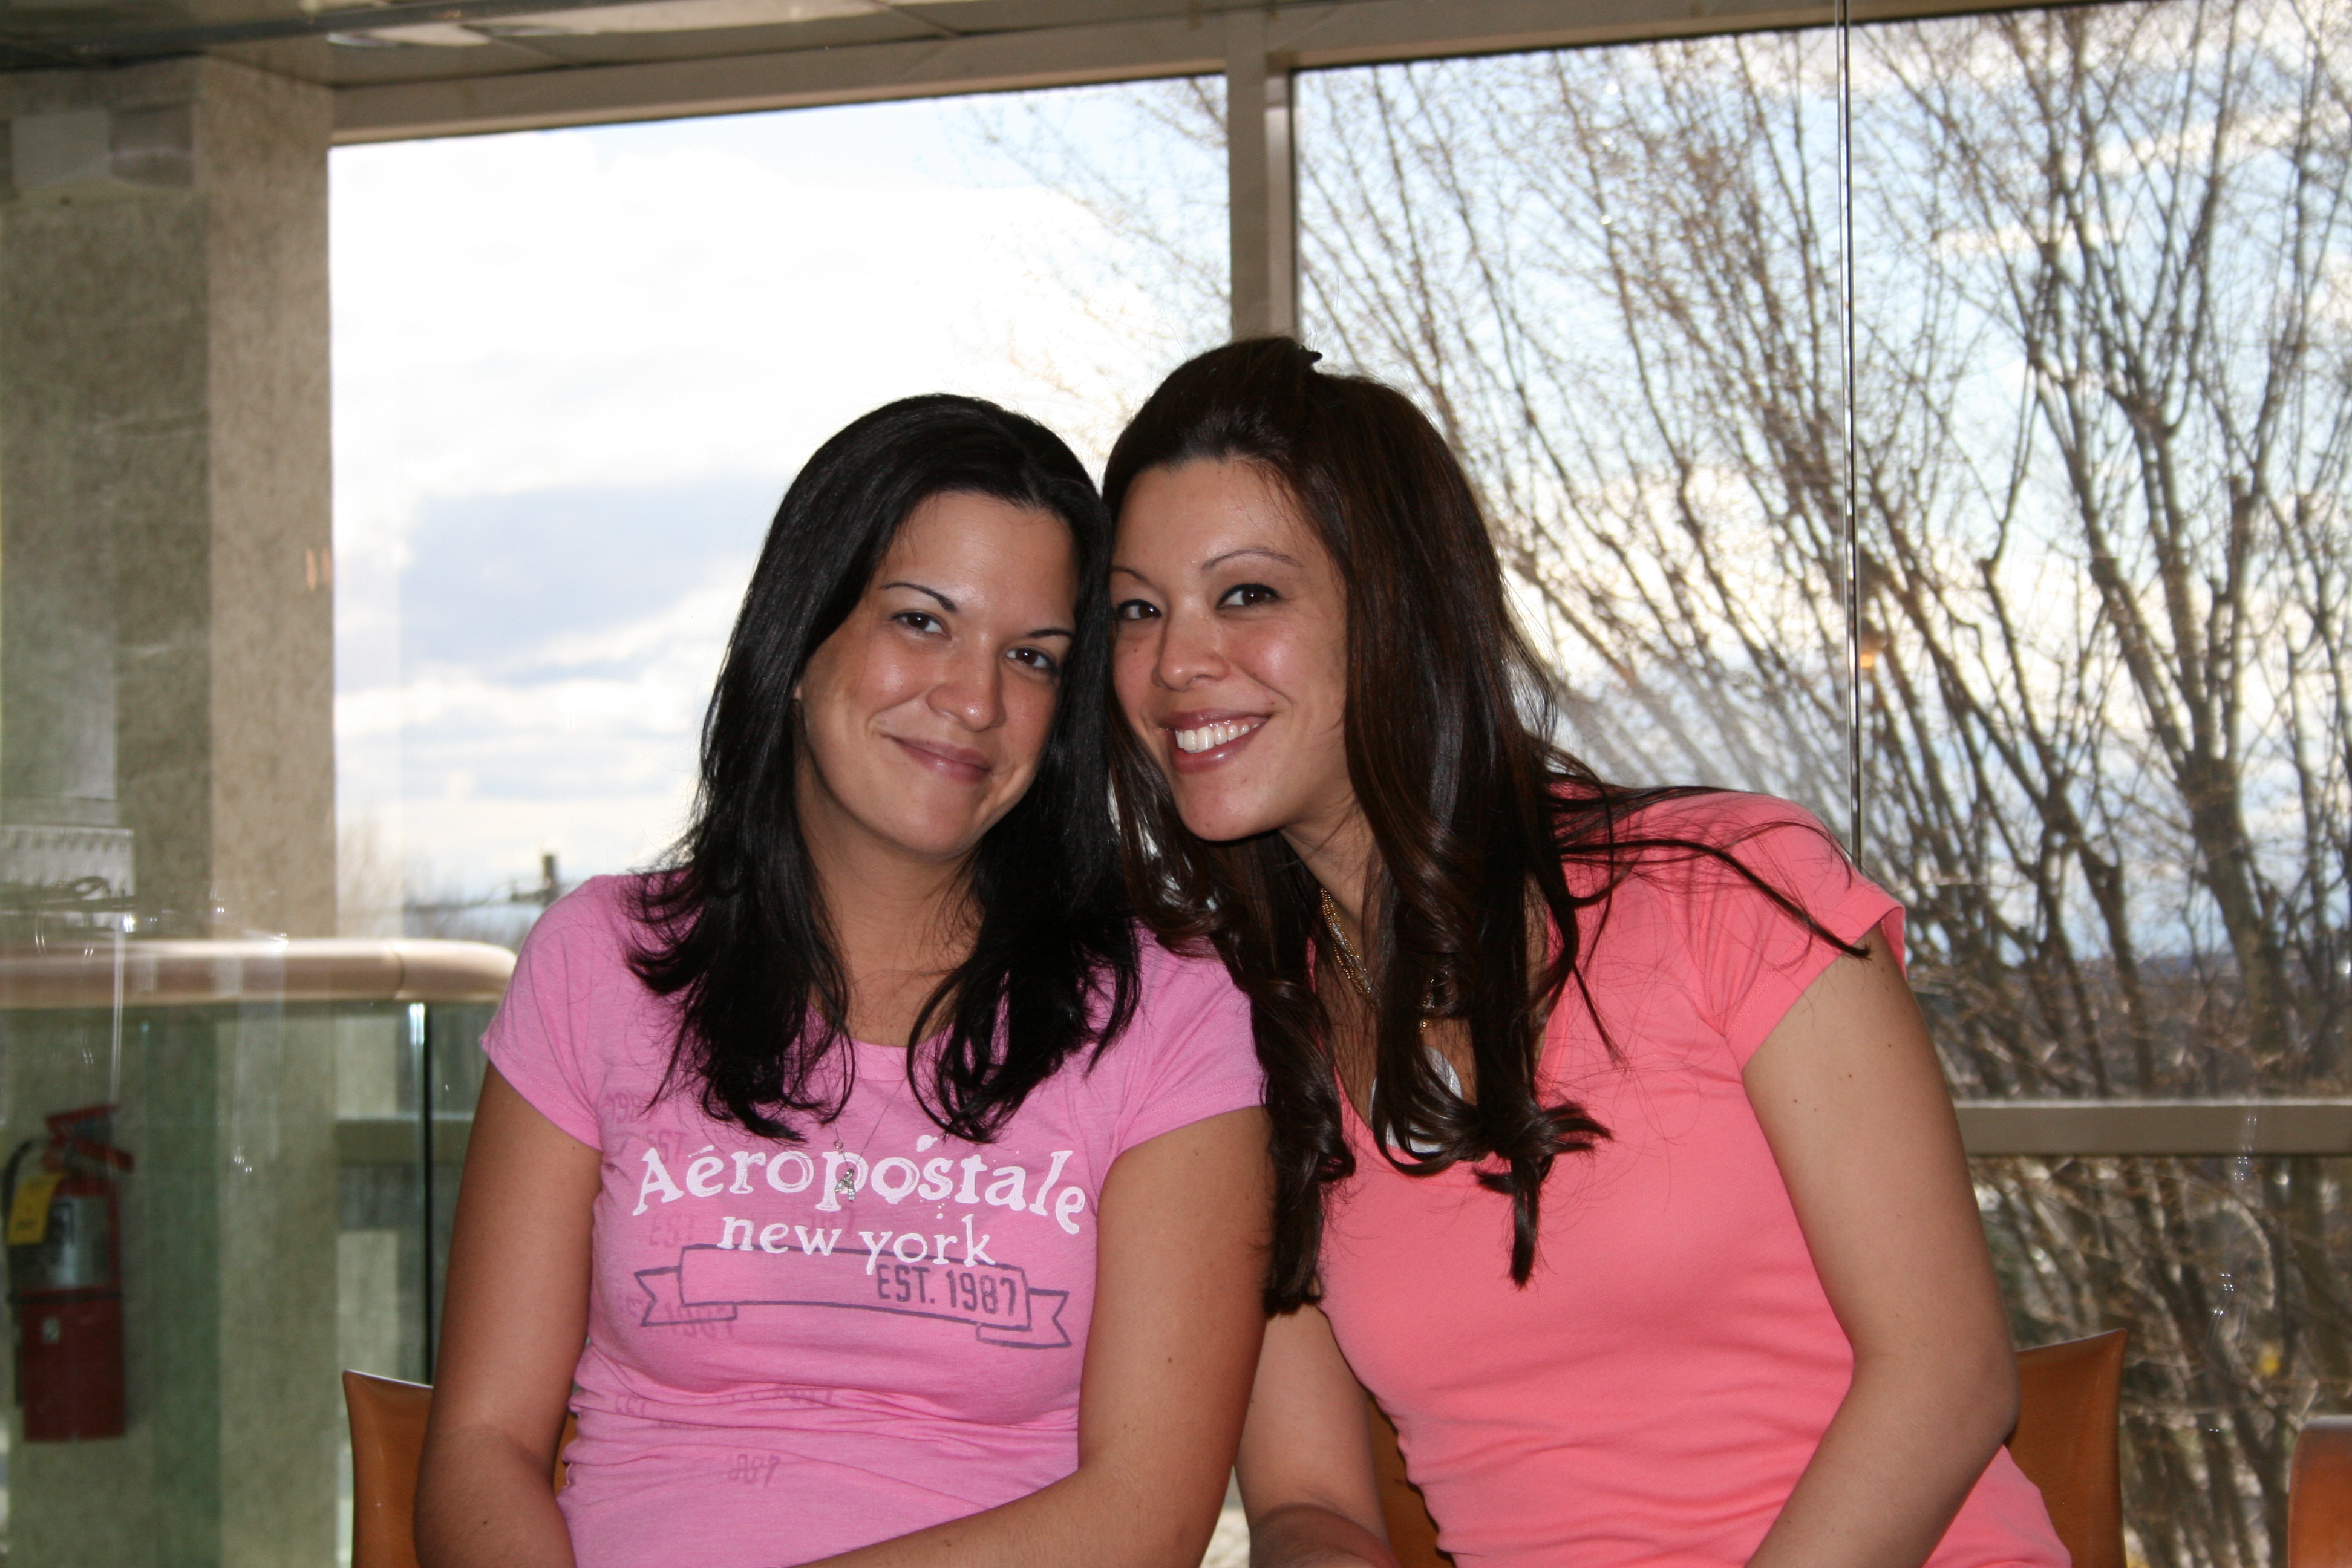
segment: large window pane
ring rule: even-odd
[[[1910,904],[1916,974],[1963,1094],[2103,1099],[2245,1097],[2245,1148],[2263,1135],[2263,1098],[2345,1093],[2347,1005],[2346,463],[2352,429],[2346,197],[2352,126],[2339,63],[2352,24],[2342,4],[2165,2],[1874,26],[1857,35],[1857,211],[1865,505],[1868,792],[1874,864]],[[2307,1413],[2352,1400],[2342,1163],[2254,1158],[2201,1163],[1988,1162],[1981,1171],[2021,1319],[2038,1338],[2123,1325],[2135,1336],[2126,1422],[2130,1529],[2153,1563],[2278,1561],[2293,1435]]]

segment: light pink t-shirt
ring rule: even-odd
[[[1136,1020],[1090,1071],[1081,1057],[1034,1091],[992,1145],[945,1140],[915,1103],[901,1049],[856,1044],[856,1083],[844,1114],[795,1148],[704,1116],[693,1087],[653,1101],[671,1054],[671,1013],[627,969],[629,881],[593,880],[549,910],[532,931],[484,1047],[503,1077],[558,1127],[603,1153],[603,1184],[594,1204],[590,1339],[575,1372],[578,1430],[562,1502],[581,1568],[782,1568],[947,1521],[1022,1497],[1075,1471],[1080,1375],[1094,1297],[1097,1199],[1110,1166],[1125,1150],[1191,1122],[1261,1101],[1247,1005],[1215,962],[1179,958],[1146,940]]]
[[[1560,1158],[1544,1189],[1537,1269],[1524,1291],[1509,1281],[1510,1205],[1460,1165],[1428,1179],[1402,1175],[1376,1152],[1361,1121],[1347,1113],[1359,1170],[1333,1206],[1322,1258],[1325,1308],[1350,1364],[1396,1421],[1410,1472],[1424,1489],[1444,1548],[1465,1568],[1732,1568],[1746,1562],[1779,1513],[1851,1382],[1852,1351],[1828,1304],[1777,1165],[1745,1092],[1741,1068],[1795,1000],[1837,954],[1727,868],[1706,861],[1658,867],[1629,880],[1585,921],[1584,972],[1621,1059],[1612,1063],[1586,1010],[1570,999],[1554,1010],[1543,1078],[1612,1131],[1593,1154]],[[1728,846],[1737,856],[1846,942],[1881,926],[1900,952],[1901,908],[1857,873],[1810,816],[1780,800],[1731,794],[1662,804],[1633,828]],[[1930,1560],[1936,1568],[2065,1564],[2039,1494],[2001,1450]]]

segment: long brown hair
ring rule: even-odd
[[[1512,1201],[1511,1279],[1524,1286],[1534,1264],[1543,1185],[1556,1158],[1589,1150],[1609,1131],[1571,1100],[1543,1100],[1537,1071],[1549,1013],[1571,984],[1585,1005],[1578,921],[1648,850],[1731,859],[1722,847],[1622,832],[1627,817],[1659,800],[1697,791],[1613,787],[1549,739],[1558,708],[1556,680],[1520,632],[1473,487],[1439,433],[1407,398],[1375,381],[1316,370],[1317,355],[1285,337],[1237,342],[1197,357],[1168,376],[1118,440],[1106,470],[1105,496],[1115,516],[1139,474],[1195,460],[1247,462],[1273,479],[1331,556],[1348,595],[1345,757],[1380,859],[1364,921],[1376,1016],[1370,1131],[1393,1164],[1417,1175],[1478,1162],[1478,1183]],[[1132,893],[1141,915],[1167,939],[1212,943],[1251,1001],[1272,1129],[1277,1198],[1268,1310],[1315,1300],[1325,1191],[1353,1173],[1328,1022],[1311,977],[1319,929],[1319,888],[1279,832],[1219,845],[1186,830],[1160,769],[1124,723],[1112,725],[1113,775]],[[1420,1040],[1424,1005],[1466,1026],[1475,1069],[1475,1103],[1452,1089]],[[1557,938],[1545,962],[1531,922],[1539,905]],[[1571,888],[1566,865],[1600,868]]]

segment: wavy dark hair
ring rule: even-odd
[[[791,1142],[838,1115],[855,1081],[854,1054],[845,1047],[850,989],[794,805],[803,732],[793,693],[810,657],[855,608],[900,528],[923,500],[946,493],[971,493],[1050,512],[1067,525],[1076,548],[1080,600],[1051,729],[1030,790],[979,843],[964,875],[979,923],[971,952],[931,994],[908,1037],[908,1081],[935,1124],[960,1140],[988,1142],[1034,1089],[1078,1051],[1103,1051],[1131,1020],[1138,992],[1138,940],[1124,892],[1105,768],[1109,631],[1102,590],[1109,540],[1108,514],[1083,467],[1058,437],[1034,421],[982,400],[940,394],[898,401],[858,418],[824,444],[792,481],[774,517],[740,611],[702,728],[698,794],[689,826],[637,894],[644,935],[632,966],[652,991],[671,999],[679,1025],[664,1092],[693,1083],[709,1115]]]
[[[1557,1158],[1591,1149],[1609,1131],[1572,1100],[1543,1101],[1537,1076],[1547,1018],[1570,986],[1591,1009],[1580,963],[1580,911],[1600,905],[1637,865],[1662,857],[1719,859],[1790,913],[1821,928],[1718,845],[1629,829],[1629,819],[1657,802],[1707,791],[1612,786],[1552,741],[1557,682],[1519,631],[1474,488],[1440,434],[1405,396],[1372,380],[1317,371],[1318,355],[1285,337],[1235,342],[1187,362],[1154,392],[1113,447],[1103,488],[1114,515],[1141,473],[1200,459],[1246,462],[1272,479],[1329,553],[1347,592],[1345,757],[1380,859],[1365,922],[1376,1016],[1370,1129],[1394,1165],[1418,1175],[1479,1162],[1478,1183],[1513,1204],[1510,1278],[1524,1286],[1534,1265],[1543,1185]],[[1353,1173],[1327,1018],[1311,979],[1320,925],[1318,886],[1279,833],[1214,844],[1188,833],[1157,764],[1123,723],[1113,727],[1113,772],[1132,896],[1142,917],[1170,941],[1211,943],[1251,1001],[1272,1129],[1277,1199],[1267,1309],[1283,1311],[1315,1299],[1326,1191]],[[1450,1088],[1419,1038],[1425,1004],[1466,1026],[1475,1068],[1475,1103]],[[1548,962],[1535,959],[1546,918],[1558,937]]]

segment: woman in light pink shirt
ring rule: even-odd
[[[1043,426],[973,399],[929,396],[894,404],[854,423],[815,453],[786,493],[749,587],[707,720],[696,815],[670,864],[650,876],[591,880],[541,917],[484,1045],[491,1059],[459,1195],[436,1389],[418,1495],[416,1541],[427,1568],[782,1568],[788,1564],[1194,1568],[1221,1504],[1262,1328],[1266,1155],[1246,1005],[1213,959],[1176,957],[1138,932],[1126,909],[1103,764],[1109,635],[1101,587],[1108,520],[1076,458]],[[547,1484],[567,1405],[580,1419],[561,1497]]]
[[[1429,421],[1388,388],[1321,372],[1287,339],[1220,348],[1177,370],[1138,414],[1110,458],[1117,689],[1129,724],[1115,768],[1132,877],[1160,929],[1213,941],[1255,1005],[1277,1177],[1273,1310],[1240,1459],[1258,1568],[1388,1564],[1359,1377],[1391,1416],[1447,1551],[1465,1568],[1984,1567],[2064,1563],[2039,1497],[2000,1447],[2017,1409],[2015,1363],[1953,1116],[1933,1049],[1902,974],[1902,911],[1801,808],[1758,795],[1612,787],[1547,740],[1549,679],[1517,632],[1471,486]]]

